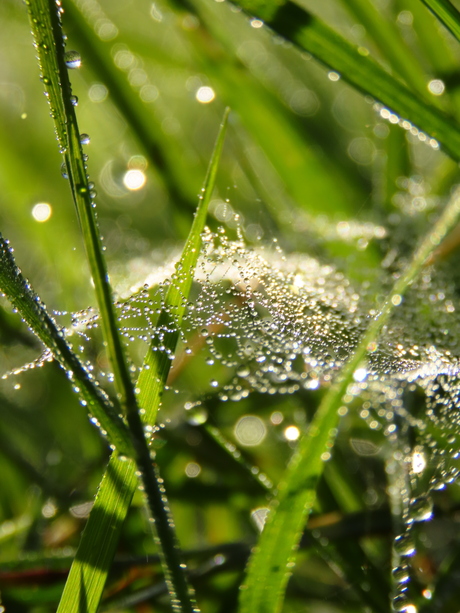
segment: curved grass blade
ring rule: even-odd
[[[134,390],[119,333],[108,274],[93,205],[90,187],[82,149],[82,141],[72,100],[72,90],[68,74],[68,69],[60,18],[61,14],[54,0],[33,0],[28,3],[30,19],[44,84],[49,102],[61,151],[64,155],[66,170],[80,223],[86,251],[100,311],[102,329],[109,361],[114,374],[114,379],[121,404],[128,416],[138,410]]]
[[[333,446],[340,418],[339,409],[348,386],[352,382],[353,374],[365,358],[370,343],[376,340],[382,328],[388,320],[394,306],[401,303],[403,294],[414,280],[436,247],[457,222],[460,214],[460,191],[458,189],[433,228],[424,239],[414,255],[411,263],[404,274],[398,279],[378,316],[372,321],[356,349],[324,397],[307,432],[302,439],[288,467],[280,485],[258,545],[250,560],[246,581],[241,593],[240,613],[274,613],[280,611],[288,579],[295,562],[295,554],[306,519],[314,504],[316,487],[323,468],[324,462]]]
[[[162,560],[173,607],[176,611],[191,613],[196,609],[191,591],[188,585],[177,544],[173,522],[170,516],[163,485],[153,464],[140,415],[139,406],[120,334],[100,235],[93,206],[91,191],[82,150],[82,142],[72,100],[72,91],[68,74],[69,58],[65,51],[60,8],[53,0],[32,0],[28,5],[30,20],[38,53],[42,75],[64,158],[73,198],[76,206],[100,312],[102,330],[109,362],[113,371],[116,390],[127,419],[133,444],[134,457],[144,489],[149,508],[163,556]]]
[[[397,79],[393,77],[368,55],[363,55],[358,48],[347,41],[317,18],[291,1],[284,2],[281,6],[278,2],[261,3],[256,0],[243,0],[233,2],[249,13],[265,21],[273,31],[310,53],[318,60],[338,73],[341,77],[360,91],[388,107],[401,117],[410,119],[406,127],[415,126],[435,139],[450,156],[457,160],[460,160],[460,126],[451,118],[423,101]]]
[[[171,358],[175,349],[183,316],[186,308],[185,300],[189,293],[193,279],[193,274],[201,251],[202,233],[205,225],[208,207],[214,188],[218,165],[223,146],[230,108],[226,108],[224,115],[199,199],[199,203],[189,235],[166,296],[165,307],[160,314],[156,329],[167,331],[161,339],[162,351],[149,350],[146,355],[143,368],[139,376],[137,387],[141,390],[139,396],[140,402],[146,413],[145,420],[150,424],[154,424],[161,396],[171,365]]]
[[[119,415],[118,411],[101,388],[97,384],[67,343],[63,333],[48,313],[45,306],[32,289],[29,282],[24,278],[16,263],[9,243],[0,234],[0,288],[29,327],[49,350],[65,371],[80,395],[82,403],[98,422],[102,430],[106,432],[109,440],[121,453],[132,454],[131,438],[125,424]]]
[[[85,613],[95,613],[99,603],[118,539],[123,521],[127,514],[137,483],[135,476],[136,465],[131,460],[127,460],[121,469],[118,457],[114,453],[110,460],[107,472],[123,470],[125,481],[130,484],[130,489],[123,490],[123,496],[111,487],[103,487],[105,476],[97,496],[97,502],[103,513],[92,511],[69,575],[57,613],[80,613],[79,602],[84,597],[88,604]],[[170,356],[174,353],[178,335],[178,330],[186,307],[182,298],[187,298],[201,248],[201,236],[206,220],[207,210],[214,187],[218,165],[224,141],[229,109],[226,109],[207,173],[195,218],[178,266],[178,275],[175,281],[170,287],[165,300],[165,309],[174,314],[175,332],[170,334],[165,341],[165,350],[159,353],[155,345],[150,348],[145,359],[143,368],[137,382],[141,406],[145,409],[144,421],[149,425],[155,425],[156,415],[171,364]],[[93,534],[104,533],[105,539],[101,546],[104,552],[103,557],[94,546]],[[115,529],[111,529],[114,514],[120,519]],[[163,520],[170,521],[169,513],[165,513]],[[171,315],[167,317],[169,325]],[[180,565],[183,560],[176,560]]]
[[[460,41],[460,12],[447,0],[422,0],[422,1],[450,32]]]

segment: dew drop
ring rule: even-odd
[[[65,53],[64,57],[67,68],[72,69],[77,69],[81,67],[81,57],[80,55],[77,51],[71,50]]]
[[[409,581],[410,577],[409,567],[405,565],[395,567],[392,572],[393,577],[396,582],[402,584],[406,583]]]
[[[412,537],[409,533],[405,533],[396,537],[394,541],[394,549],[400,556],[405,557],[410,557],[414,555],[416,550],[415,548],[415,544]]]
[[[80,143],[83,145],[88,145],[90,142],[90,137],[88,134],[84,133],[83,133],[81,134],[80,135]]]
[[[433,510],[433,504],[431,498],[428,496],[422,496],[412,500],[410,504],[409,515],[409,522],[420,522],[427,521],[432,518]]]

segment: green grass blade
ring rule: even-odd
[[[72,381],[89,413],[98,421],[102,430],[106,431],[111,444],[124,453],[130,454],[132,450],[130,435],[118,412],[101,388],[97,386],[90,374],[70,348],[66,341],[62,330],[60,330],[17,266],[11,249],[7,241],[0,236],[0,288],[30,328],[50,351],[66,372],[68,377]]]
[[[333,445],[340,417],[338,412],[344,395],[355,371],[365,358],[369,344],[376,340],[382,328],[388,320],[395,305],[400,305],[404,293],[417,276],[431,253],[458,221],[460,210],[460,191],[457,191],[430,232],[424,239],[414,255],[410,265],[394,286],[379,315],[372,321],[357,348],[323,399],[306,434],[302,439],[285,473],[258,545],[251,558],[244,587],[241,593],[240,613],[274,613],[280,611],[288,578],[295,561],[295,552],[308,515],[314,503],[316,487],[326,459]]]
[[[119,333],[113,302],[113,298],[92,199],[82,148],[81,138],[74,107],[71,100],[72,90],[69,78],[59,12],[54,0],[32,0],[28,5],[30,19],[44,84],[54,121],[61,152],[63,152],[72,194],[80,222],[86,251],[97,298],[101,319],[101,325],[106,345],[107,355],[114,374],[115,385],[122,405],[129,417],[137,411],[135,394]]]
[[[101,323],[108,359],[114,374],[114,379],[120,403],[125,412],[133,442],[134,457],[144,487],[146,498],[162,550],[165,575],[174,610],[190,613],[195,610],[193,600],[181,562],[175,535],[174,524],[170,516],[163,487],[153,466],[140,415],[139,407],[119,331],[112,294],[99,231],[95,215],[90,187],[82,150],[81,138],[73,105],[71,100],[72,92],[69,78],[59,11],[54,0],[35,0],[29,3],[29,13],[44,82],[64,157],[72,194],[78,214],[99,308]]]
[[[342,78],[362,92],[371,96],[377,101],[390,108],[403,119],[410,118],[410,123],[437,140],[444,150],[456,160],[460,160],[460,128],[455,121],[440,111],[430,106],[414,94],[401,82],[393,77],[369,56],[363,55],[357,47],[351,44],[310,13],[289,1],[280,5],[276,3],[261,3],[250,0],[234,2],[251,14],[263,20],[277,33],[311,54],[324,64],[340,74]]]
[[[99,603],[123,522],[127,514],[137,483],[135,476],[136,465],[130,460],[125,461],[121,469],[119,460],[114,453],[110,460],[107,472],[123,470],[130,489],[117,496],[112,487],[102,487],[108,476],[103,479],[97,498],[98,506],[105,512],[101,513],[95,509],[91,513],[74,562],[59,606],[58,613],[80,613],[78,606],[81,599],[85,598],[88,604],[85,613],[95,613]],[[207,210],[214,186],[219,161],[224,141],[229,109],[226,109],[208,170],[195,218],[178,267],[179,274],[175,282],[171,285],[165,300],[165,308],[174,313],[175,326],[179,326],[185,310],[185,306],[182,298],[188,296],[195,268],[201,250],[201,236],[206,220]],[[170,353],[174,352],[178,335],[177,331],[168,336],[167,352],[156,352],[154,346],[149,350],[144,362],[144,367],[137,381],[140,401],[146,412],[144,416],[146,423],[153,425],[171,364]],[[105,553],[103,559],[93,544],[93,535],[99,531],[105,534],[107,542],[102,543]],[[116,529],[111,529],[114,514],[121,520],[116,525]],[[173,556],[180,557],[173,543]],[[169,521],[169,516],[167,512],[162,519]],[[182,560],[176,558],[176,564],[181,564]]]
[[[421,0],[430,10],[457,39],[460,40],[460,12],[447,0]]]
[[[175,349],[183,316],[186,308],[185,300],[189,293],[193,278],[193,274],[201,251],[201,236],[205,225],[208,207],[214,187],[218,165],[225,137],[227,122],[230,109],[226,108],[224,115],[201,193],[199,203],[189,236],[178,264],[165,299],[165,307],[160,314],[157,327],[160,331],[165,330],[161,343],[164,347],[164,351],[148,351],[136,386],[140,389],[139,400],[146,413],[145,418],[148,424],[154,424],[161,396],[171,365],[171,358]]]
[[[137,485],[136,469],[134,461],[129,459],[122,461],[117,454],[113,454],[100,485],[90,516],[85,528],[79,548],[60,601],[58,613],[89,613],[97,610],[106,579],[115,551],[119,534],[131,502],[133,493]]]

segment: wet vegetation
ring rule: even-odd
[[[458,612],[460,562],[457,544],[460,462],[458,217],[460,15],[448,0],[331,0],[321,3],[185,0],[154,3],[86,0],[7,0],[0,4],[0,110],[4,127],[0,141],[0,291],[0,414],[0,609],[16,613],[121,611],[284,612]]]

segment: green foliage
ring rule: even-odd
[[[31,613],[159,610],[218,612],[379,611],[457,611],[459,558],[451,527],[459,497],[454,484],[459,475],[458,356],[460,341],[457,248],[459,197],[456,188],[460,155],[458,10],[447,0],[285,2],[172,0],[152,4],[63,0],[62,9],[51,0],[28,0],[24,6],[10,0],[0,5],[1,111],[5,128],[0,141],[1,231],[0,248],[0,366],[1,372],[0,491],[0,594],[6,610]]]

